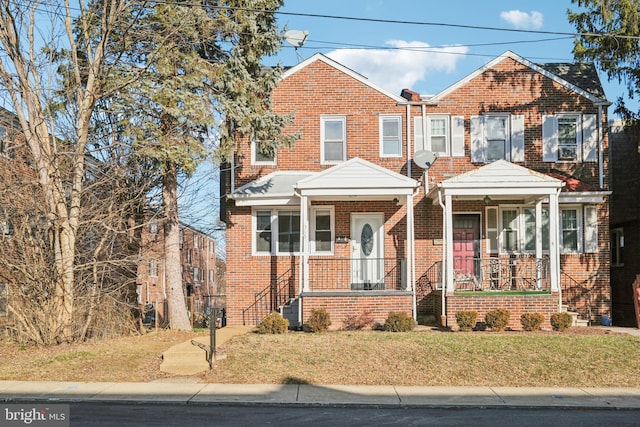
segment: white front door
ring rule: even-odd
[[[351,221],[352,285],[352,289],[357,290],[363,290],[384,289],[384,259],[383,242],[384,238],[383,221],[383,214],[374,213],[352,214]]]

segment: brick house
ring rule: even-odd
[[[237,154],[224,181],[227,188],[227,311],[229,324],[255,324],[271,310],[280,308],[295,326],[301,326],[314,307],[328,309],[335,329],[348,317],[368,311],[381,324],[390,311],[405,311],[417,319],[427,317],[455,327],[455,312],[465,309],[478,310],[480,320],[489,309],[506,308],[512,311],[511,326],[519,329],[520,314],[529,310],[544,313],[547,327],[550,314],[566,309],[588,321],[610,315],[609,265],[609,217],[607,108],[608,104],[592,65],[566,64],[535,64],[509,51],[435,96],[423,97],[407,89],[397,96],[371,83],[363,76],[322,55],[316,55],[287,70],[273,93],[273,108],[282,113],[295,112],[295,120],[286,131],[302,134],[295,146],[264,155],[251,140],[238,142]]]
[[[625,131],[621,122],[617,121],[610,124],[611,154],[611,163],[616,166],[611,169],[611,187],[613,191],[611,199],[611,281],[612,303],[612,319],[615,325],[622,326],[637,326],[640,320],[636,318],[634,306],[632,286],[640,274],[640,218],[638,212],[640,205],[640,154],[638,150],[638,136]]]
[[[215,240],[210,236],[184,223],[180,223],[180,249],[183,289],[192,321],[197,322],[216,302],[216,298],[218,293],[216,275],[216,259]],[[163,238],[164,230],[159,220],[152,218],[143,229],[141,237],[142,241],[141,260],[138,265],[137,280],[137,286],[138,304],[145,306],[145,313],[148,321],[155,316],[159,327],[168,323],[166,316],[168,312],[164,267],[164,242]]]

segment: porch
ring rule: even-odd
[[[470,258],[454,258],[454,292],[465,291],[522,291],[551,292],[551,287],[549,268],[550,263],[547,257],[539,258],[524,256],[511,256],[509,257]]]

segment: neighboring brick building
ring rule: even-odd
[[[199,321],[217,301],[218,293],[216,277],[216,258],[215,241],[212,237],[185,224],[180,222],[180,247],[183,288],[189,312],[193,323]],[[147,320],[152,314],[157,316],[158,326],[164,326],[169,323],[165,313],[168,313],[164,271],[164,243],[163,239],[164,231],[161,223],[152,218],[144,228],[142,234],[142,248],[141,261],[138,267],[138,303],[145,306]]]
[[[624,130],[621,122],[613,122],[610,127],[611,153],[611,162],[613,166],[611,172],[611,186],[613,193],[611,200],[611,271],[612,315],[614,324],[620,326],[637,326],[637,320],[635,315],[632,285],[640,273],[640,166],[639,141],[638,136]]]
[[[285,130],[302,134],[293,148],[279,148],[273,155],[261,153],[252,141],[238,141],[236,158],[223,182],[227,185],[227,311],[229,324],[254,324],[273,309],[280,309],[299,327],[316,307],[328,309],[336,329],[348,318],[367,311],[381,324],[390,311],[404,311],[417,318],[431,315],[454,327],[457,310],[476,309],[482,319],[489,308],[509,308],[513,327],[518,327],[521,312],[536,311],[548,316],[564,308],[574,311],[586,320],[599,321],[602,316],[610,316],[609,261],[609,203],[607,102],[593,65],[566,64],[534,64],[509,51],[435,96],[425,97],[406,89],[399,97],[379,88],[362,76],[318,53],[287,71],[273,92],[273,106],[280,113],[295,113],[295,121]]]

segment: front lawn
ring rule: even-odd
[[[640,387],[640,337],[602,333],[594,334],[577,333],[570,331],[566,333],[488,332],[457,333],[433,331],[398,333],[376,331],[334,332],[315,334],[298,332],[281,335],[266,335],[250,334],[236,338],[222,349],[228,358],[217,362],[216,369],[205,377],[206,382],[240,383],[290,383],[379,385],[504,386]]]

